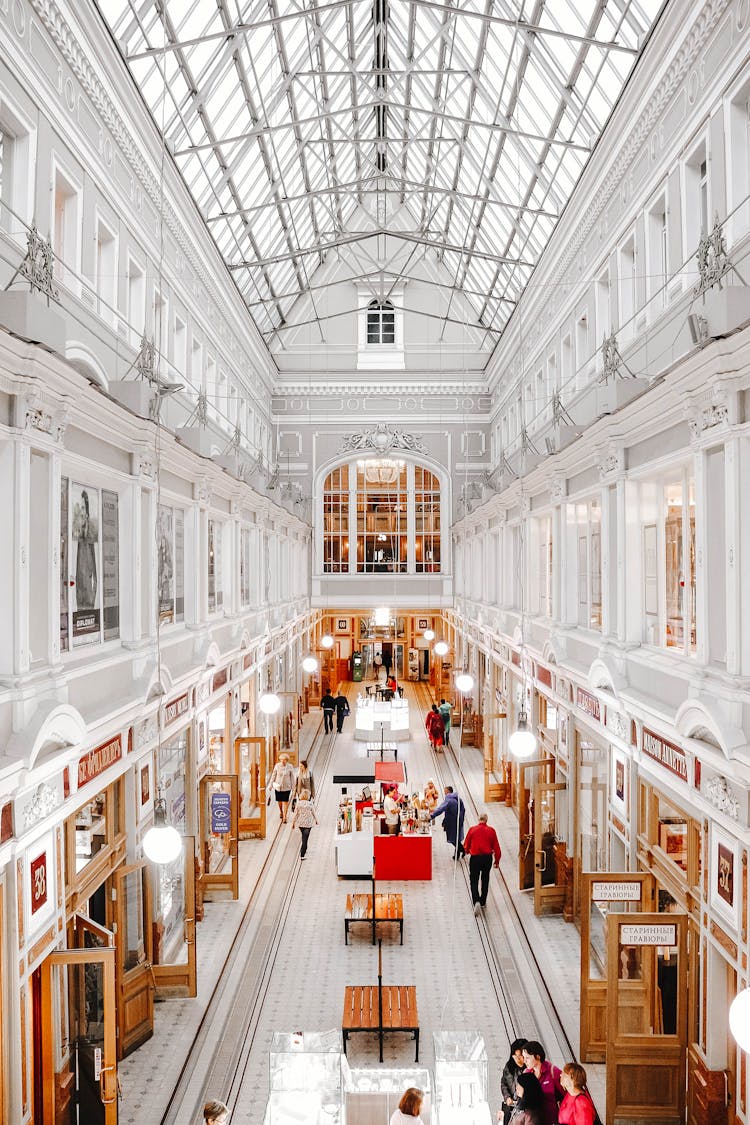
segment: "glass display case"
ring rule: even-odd
[[[390,700],[378,700],[360,695],[357,700],[355,715],[355,740],[377,741],[383,732],[386,741],[399,741],[409,739],[409,705],[407,699],[396,696]]]
[[[372,808],[357,809],[356,804],[351,797],[343,796],[340,802],[335,843],[337,855],[337,873],[342,876],[356,876],[369,877],[372,871],[373,851],[374,818]]]
[[[446,1031],[433,1034],[435,1061],[435,1106],[438,1125],[491,1125],[492,1116],[488,1102],[488,1057],[483,1037],[472,1031]]]
[[[349,1069],[343,1054],[340,1029],[323,1032],[273,1033],[269,1056],[269,1097],[264,1118],[264,1125],[340,1125],[343,1119],[342,1111],[344,1079]]]
[[[429,1125],[433,1122],[430,1072],[424,1067],[404,1067],[351,1068],[345,1078],[345,1093],[346,1121],[351,1125],[387,1125],[403,1094],[410,1087],[421,1089],[425,1096],[420,1115],[424,1125]]]

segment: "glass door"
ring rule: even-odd
[[[150,865],[150,880],[153,891],[152,961],[154,983],[157,997],[178,996],[195,996],[197,992],[195,937],[195,838],[187,835],[184,839],[184,852],[172,864]]]
[[[111,948],[83,948],[56,952],[49,955],[41,966],[42,1122],[37,1125],[117,1125],[117,1083],[115,993],[115,951]]]
[[[114,905],[116,924],[116,979],[118,1034],[118,1058],[123,1058],[153,1035],[154,983],[151,960],[152,935],[151,896],[147,880],[148,863],[143,862],[121,867],[113,874]]]
[[[550,781],[554,770],[555,758],[547,758],[519,764],[519,781],[517,789],[519,825],[519,890],[531,890],[535,888],[534,795],[533,787],[536,780]]]
[[[228,892],[232,899],[238,899],[238,778],[236,774],[211,774],[201,778],[199,796],[201,856],[203,861],[202,883],[205,895],[215,892]]]
[[[536,916],[553,913],[562,913],[565,900],[566,886],[564,864],[558,864],[556,857],[556,845],[558,838],[556,810],[559,795],[567,790],[566,782],[541,782],[534,787],[534,807],[536,814],[534,818],[534,908]]]
[[[234,768],[238,779],[239,791],[238,832],[239,839],[258,838],[265,838],[266,830],[266,739],[262,737],[248,737],[235,738],[234,747]]]

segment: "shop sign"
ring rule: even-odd
[[[106,743],[90,751],[81,757],[78,764],[78,788],[81,788],[122,758],[122,736],[118,735]]]
[[[677,927],[674,923],[640,924],[628,924],[620,924],[620,944],[627,946],[675,946],[677,942]]]
[[[30,863],[31,897],[31,914],[35,913],[46,903],[48,895],[47,874],[47,855],[46,850]]]
[[[189,710],[189,691],[167,703],[164,708],[164,724],[168,725]]]
[[[214,692],[226,685],[228,678],[228,668],[223,669],[213,675],[212,691]]]
[[[231,794],[222,792],[216,792],[211,794],[211,831],[215,834],[226,834],[230,832],[231,822]]]
[[[598,698],[584,689],[576,687],[576,704],[582,711],[597,722],[601,722],[601,706]]]
[[[637,881],[596,881],[591,884],[591,897],[594,902],[639,902],[641,898],[641,883]]]
[[[734,904],[734,855],[731,849],[719,842],[718,846],[717,869],[717,882],[716,889],[718,896],[732,908]]]
[[[670,742],[644,727],[643,731],[642,746],[644,753],[686,782],[688,778],[688,768],[687,757],[681,748]]]
[[[543,684],[550,688],[552,687],[552,675],[550,670],[540,665],[537,665],[537,681]]]

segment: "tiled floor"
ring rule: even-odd
[[[307,861],[298,861],[298,832],[269,818],[270,838],[240,844],[241,882],[239,903],[207,903],[205,920],[198,928],[199,996],[194,1000],[170,1001],[157,1006],[154,1038],[120,1066],[123,1090],[119,1125],[159,1122],[193,1125],[206,1096],[229,1101],[233,1123],[261,1125],[268,1089],[268,1051],[273,1031],[320,1030],[340,1027],[344,986],[377,982],[377,952],[365,927],[352,931],[349,948],[344,946],[343,911],[347,892],[368,889],[370,883],[338,879],[335,868],[334,835],[340,787],[325,783],[333,745],[364,755],[364,748],[353,741],[353,714],[340,736],[323,736],[317,713],[306,718],[301,735],[317,776],[319,827],[313,829]],[[518,932],[520,916],[574,1051],[578,1044],[579,932],[558,917],[535,918],[529,896],[513,890],[517,880],[517,822],[511,810],[493,804],[486,808],[502,842],[504,886],[494,872],[485,918],[476,919],[471,907],[465,863],[453,863],[451,850],[437,825],[433,837],[433,880],[378,886],[383,890],[401,890],[404,895],[404,946],[398,944],[397,930],[383,941],[383,978],[385,984],[416,984],[421,1028],[420,1062],[429,1068],[433,1061],[432,1033],[439,1030],[477,1029],[485,1036],[490,1062],[491,1100],[497,1102],[500,1070],[507,1056],[509,1039],[518,1034],[540,1037],[553,1061],[563,1063],[572,1054]],[[473,749],[455,750],[463,780],[459,781],[452,754],[434,760],[425,735],[421,707],[428,701],[425,690],[409,688],[412,739],[404,746],[410,789],[420,788],[430,775],[449,782],[451,768],[467,802],[467,827],[484,808],[481,752]],[[385,1061],[399,1066],[414,1063],[414,1042],[399,1034],[385,1038]],[[348,1047],[352,1065],[377,1064],[377,1037],[358,1035]],[[604,1067],[592,1067],[590,1077],[595,1097],[603,1104]],[[184,1067],[184,1073],[171,1107],[169,1101]],[[350,684],[349,695],[353,704],[357,689]],[[266,859],[266,876],[257,883]]]

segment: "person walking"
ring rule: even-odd
[[[587,1078],[585,1069],[579,1063],[571,1062],[563,1067],[560,1077],[560,1081],[565,1092],[565,1096],[559,1108],[559,1118],[560,1125],[595,1125],[596,1113],[593,1101],[587,1089]]]
[[[546,1059],[546,1054],[540,1042],[531,1040],[527,1042],[523,1050],[526,1071],[534,1074],[537,1078],[542,1089],[543,1097],[543,1111],[540,1125],[558,1125],[558,1106],[564,1096],[565,1092],[560,1081],[561,1070]]]
[[[204,1105],[203,1110],[203,1119],[204,1125],[224,1125],[228,1120],[229,1111],[227,1106],[222,1102],[215,1100],[211,1100]]]
[[[444,731],[444,726],[442,718],[438,710],[437,705],[433,703],[431,709],[427,714],[425,724],[429,739],[432,746],[433,750],[440,751],[442,750]]]
[[[471,891],[474,913],[478,915],[486,905],[490,873],[494,858],[494,866],[498,869],[501,856],[500,844],[495,829],[488,824],[488,815],[484,813],[479,816],[478,824],[470,828],[463,842],[464,851],[469,855],[469,871]]]
[[[342,733],[343,725],[345,719],[350,713],[350,709],[347,698],[343,694],[339,694],[335,700],[336,711],[337,733]]]
[[[526,1043],[525,1039],[521,1038],[513,1041],[510,1046],[510,1054],[502,1073],[500,1086],[502,1099],[502,1105],[497,1114],[498,1121],[502,1120],[503,1125],[508,1125],[517,1101],[517,1077],[525,1068],[523,1049]]]
[[[307,790],[310,796],[310,800],[314,802],[315,796],[315,787],[314,776],[308,766],[307,760],[301,760],[294,787],[293,796],[299,799],[303,790]]]
[[[307,851],[309,838],[312,827],[319,823],[316,816],[315,811],[310,799],[311,793],[306,789],[302,789],[298,798],[297,805],[292,824],[293,827],[299,827],[301,835],[300,859],[305,860]]]
[[[443,827],[448,843],[454,847],[454,859],[462,858],[464,851],[462,842],[465,811],[465,806],[463,801],[454,791],[452,786],[446,786],[443,800],[430,816],[430,820],[435,820],[438,816],[443,815]]]
[[[444,699],[441,699],[438,709],[444,724],[444,743],[446,747],[450,747],[449,737],[452,720],[452,705]]]
[[[330,691],[327,691],[321,700],[321,706],[323,710],[324,722],[324,733],[330,733],[333,731],[333,716],[336,709],[336,700],[332,695]]]
[[[271,783],[282,823],[287,823],[287,814],[289,801],[295,778],[293,768],[286,753],[282,753],[274,767],[271,776]]]
[[[380,673],[383,661],[381,653],[379,651],[375,653],[373,659],[374,679],[377,683],[380,677]]]

